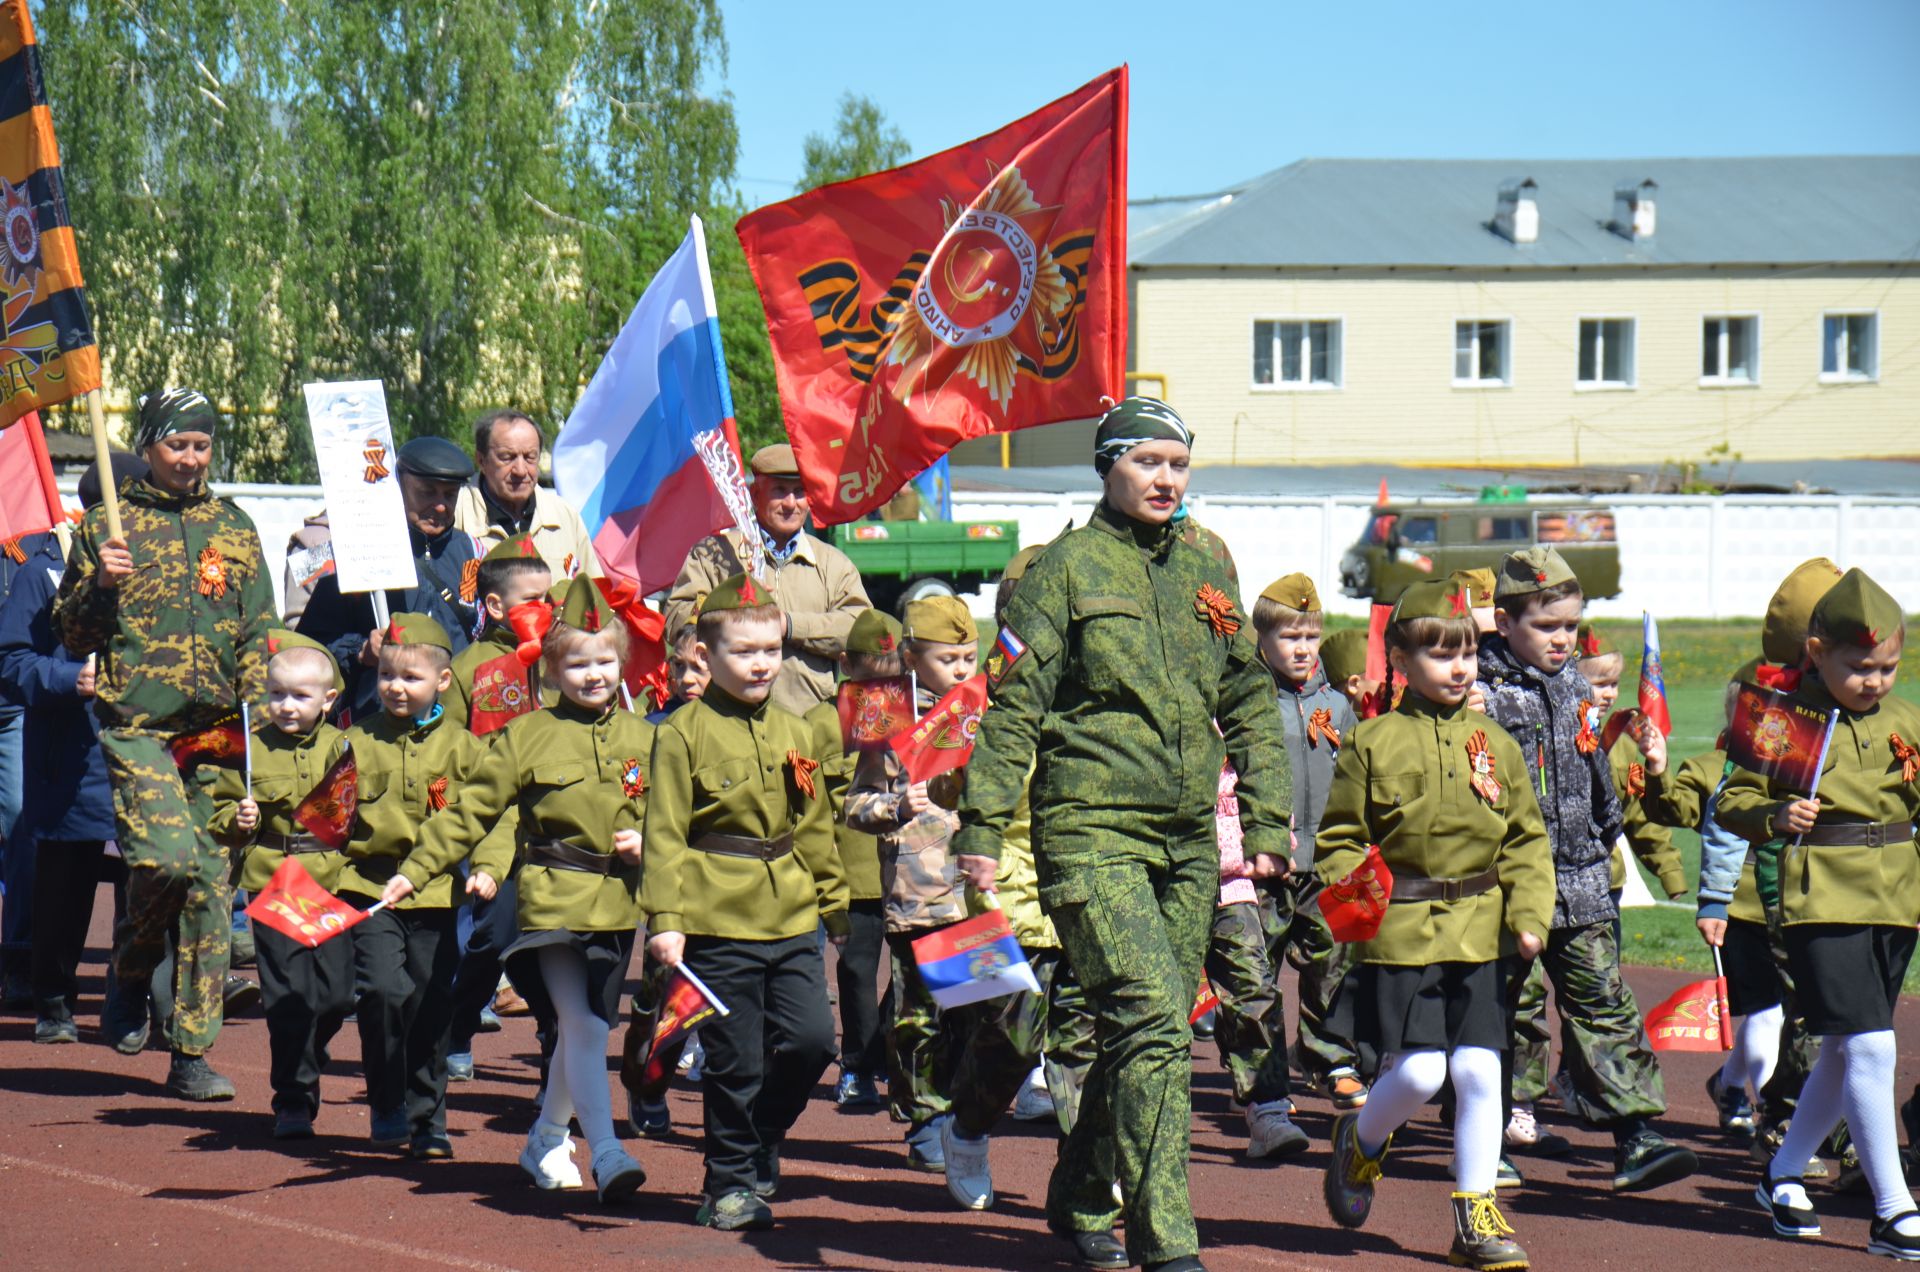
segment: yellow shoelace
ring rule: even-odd
[[[1493,1194],[1482,1194],[1470,1198],[1469,1227],[1475,1237],[1493,1239],[1514,1235],[1515,1230],[1509,1225],[1498,1208]]]

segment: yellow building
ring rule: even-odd
[[[1751,461],[1920,454],[1920,157],[1543,161],[1305,160],[1188,206],[1136,205],[1130,250],[1131,362],[1144,392],[1165,391],[1198,432],[1199,463],[1643,464],[1702,459],[1721,446]]]

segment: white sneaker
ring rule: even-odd
[[[557,1127],[549,1123],[537,1121],[519,1158],[519,1163],[533,1179],[537,1186],[544,1190],[580,1188],[584,1185],[583,1177],[572,1157],[572,1142],[565,1127]]]
[[[1042,1068],[1036,1066],[1025,1085],[1021,1089],[1013,1105],[1012,1116],[1017,1121],[1033,1122],[1054,1120],[1055,1111],[1050,1090],[1047,1086]]]
[[[1539,1133],[1532,1103],[1516,1103],[1513,1107],[1504,1135],[1505,1144],[1509,1147],[1520,1148],[1532,1147],[1539,1142]]]
[[[1287,1156],[1300,1151],[1308,1146],[1309,1140],[1305,1132],[1290,1120],[1291,1102],[1285,1098],[1272,1101],[1249,1104],[1246,1111],[1249,1138],[1247,1153],[1248,1159],[1257,1160]]]
[[[990,1208],[994,1201],[989,1154],[990,1138],[969,1140],[956,1135],[952,1118],[941,1122],[940,1139],[944,1156],[947,1188],[951,1196],[965,1209],[980,1211]]]

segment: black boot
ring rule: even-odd
[[[231,1081],[211,1069],[203,1056],[174,1052],[166,1087],[168,1092],[183,1099],[199,1102],[232,1100],[235,1095],[235,1089]]]

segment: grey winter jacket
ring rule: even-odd
[[[1316,665],[1307,682],[1297,686],[1275,677],[1284,737],[1294,781],[1293,826],[1295,841],[1292,864],[1297,872],[1311,873],[1316,836],[1327,799],[1340,747],[1348,741],[1358,721],[1344,694],[1330,686],[1321,667]],[[1319,710],[1326,710],[1339,743],[1331,742],[1323,732],[1308,733],[1313,714]]]

